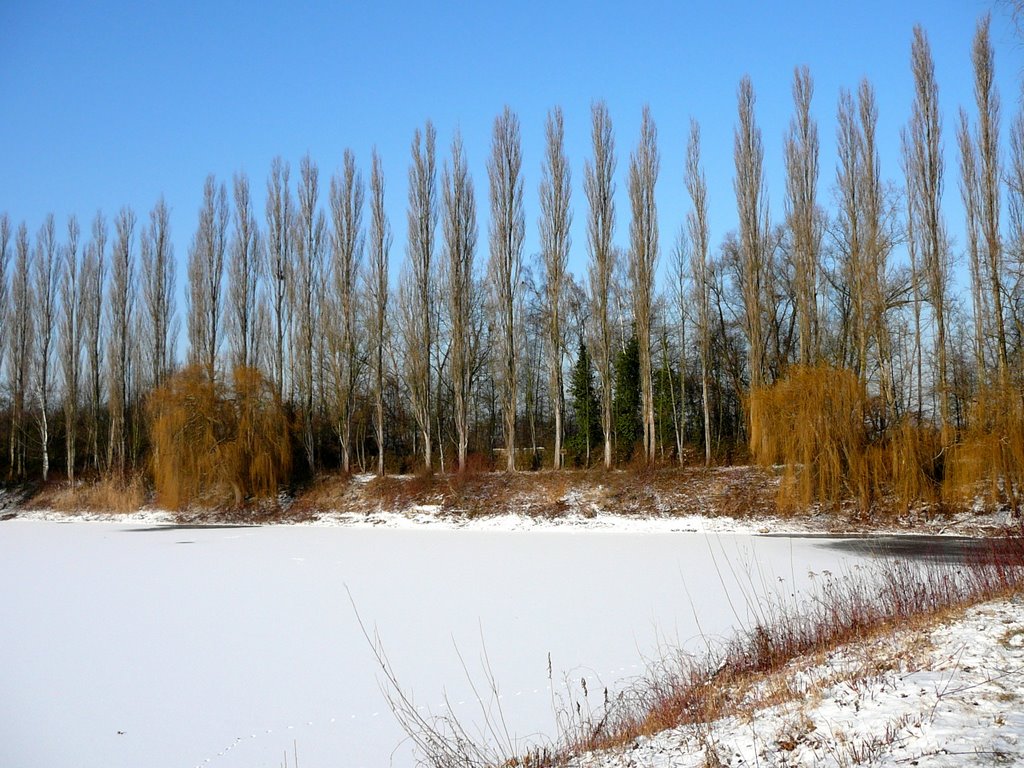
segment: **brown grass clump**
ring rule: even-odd
[[[216,380],[211,381],[200,367],[190,367],[173,376],[152,393],[148,406],[154,482],[159,502],[169,508],[181,508],[195,501],[218,504],[232,499],[237,506],[247,498],[272,496],[286,479],[291,466],[291,445],[286,415],[270,384],[257,369],[236,369],[231,390]]]
[[[1020,389],[1008,382],[982,386],[969,411],[969,426],[961,438],[952,448],[945,491],[949,498],[970,501],[980,492],[991,505],[1007,504],[1015,512],[1020,512],[1024,487],[1024,395]]]
[[[81,481],[73,485],[63,483],[46,486],[27,503],[28,508],[47,509],[70,513],[85,511],[89,512],[127,514],[137,511],[146,501],[147,491],[143,476],[134,474],[121,478],[114,476],[106,476],[94,481]]]

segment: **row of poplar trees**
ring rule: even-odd
[[[879,164],[876,97],[869,81],[838,95],[837,166],[828,193],[820,192],[819,135],[812,112],[813,80],[806,67],[794,71],[794,113],[785,137],[785,198],[782,216],[769,212],[753,84],[740,81],[734,149],[737,226],[712,250],[699,124],[691,121],[683,179],[691,204],[663,266],[655,193],[660,167],[656,123],[647,108],[627,166],[625,216],[617,210],[617,157],[612,119],[604,102],[591,107],[591,155],[583,165],[583,202],[575,202],[560,107],[549,112],[539,186],[539,255],[524,259],[524,180],[519,119],[508,107],[495,119],[488,168],[487,242],[481,245],[474,184],[458,132],[439,163],[435,128],[428,122],[412,140],[404,258],[393,280],[393,237],[380,158],[372,154],[367,183],[350,150],[326,186],[313,159],[302,158],[296,178],[280,158],[270,168],[262,217],[256,210],[249,178],[237,173],[229,187],[209,176],[188,253],[184,312],[179,312],[168,206],[162,200],[142,219],[125,207],[110,222],[98,213],[84,233],[74,217],[61,229],[50,215],[34,235],[0,215],[0,316],[10,477],[47,476],[53,455],[63,455],[65,472],[127,473],[146,464],[146,397],[185,364],[214,381],[239,367],[260,369],[289,417],[297,455],[306,469],[466,468],[472,457],[509,469],[530,465],[613,464],[634,449],[646,461],[700,457],[707,463],[746,442],[752,418],[748,394],[781,378],[792,365],[826,365],[852,370],[877,403],[872,415],[879,431],[911,414],[951,431],[963,426],[974,389],[992,374],[1020,381],[1024,317],[1024,114],[1014,118],[1004,147],[988,18],[978,25],[972,51],[976,104],[954,123],[967,238],[955,248],[943,219],[943,127],[929,43],[922,29],[914,29],[910,63],[916,94],[902,136],[902,185],[886,181]],[[587,274],[577,277],[568,269],[574,211],[585,216]],[[953,264],[963,258],[971,279],[967,303],[951,287]],[[617,224],[628,228],[628,247],[617,246]],[[184,330],[186,360],[175,357]]]

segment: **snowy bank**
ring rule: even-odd
[[[820,658],[801,658],[759,684],[745,699],[775,699],[781,703],[765,708],[738,706],[736,715],[706,724],[685,726],[638,739],[618,750],[580,755],[570,762],[571,768],[700,768],[707,766],[791,765],[795,766],[904,765],[947,766],[1017,764],[1024,757],[1024,601],[1020,596],[976,606],[945,622],[882,635],[867,642],[844,646]]]

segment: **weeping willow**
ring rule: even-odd
[[[171,377],[151,394],[148,405],[149,428],[152,448],[151,466],[158,502],[169,508],[182,508],[195,501],[216,504],[232,500],[238,506],[248,498],[273,496],[291,468],[291,446],[287,417],[271,383],[256,369],[241,367],[235,370],[231,389],[210,376],[203,367],[192,366]]]
[[[1024,390],[1001,376],[1003,380],[980,387],[969,409],[967,427],[962,436],[951,448],[946,493],[949,498],[969,502],[980,497],[991,504],[1008,506],[1016,512],[1020,512],[1024,487]]]

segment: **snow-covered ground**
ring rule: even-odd
[[[711,765],[736,766],[949,766],[1019,765],[1024,759],[1024,604],[1018,598],[976,606],[962,616],[927,629],[907,629],[865,643],[843,647],[819,661],[800,659],[753,691],[751,698],[768,693],[784,700],[767,708],[755,707],[707,725],[668,730],[613,751],[584,755],[571,761],[572,768],[697,768]]]
[[[857,557],[826,549],[824,539],[756,538],[741,533],[619,532],[614,536],[570,525],[530,531],[447,530],[445,526],[416,525],[412,530],[373,525],[192,528],[116,523],[65,523],[15,519],[0,525],[0,766],[242,767],[279,766],[296,751],[303,766],[409,766],[414,759],[386,704],[369,648],[359,629],[349,594],[369,628],[377,630],[397,675],[419,704],[438,712],[445,698],[471,728],[481,717],[460,657],[477,686],[485,681],[484,652],[499,686],[502,708],[513,740],[554,732],[553,706],[567,682],[586,678],[592,691],[625,685],[661,647],[680,645],[694,650],[751,619],[767,593],[789,594],[808,582],[808,573],[856,567]]]

